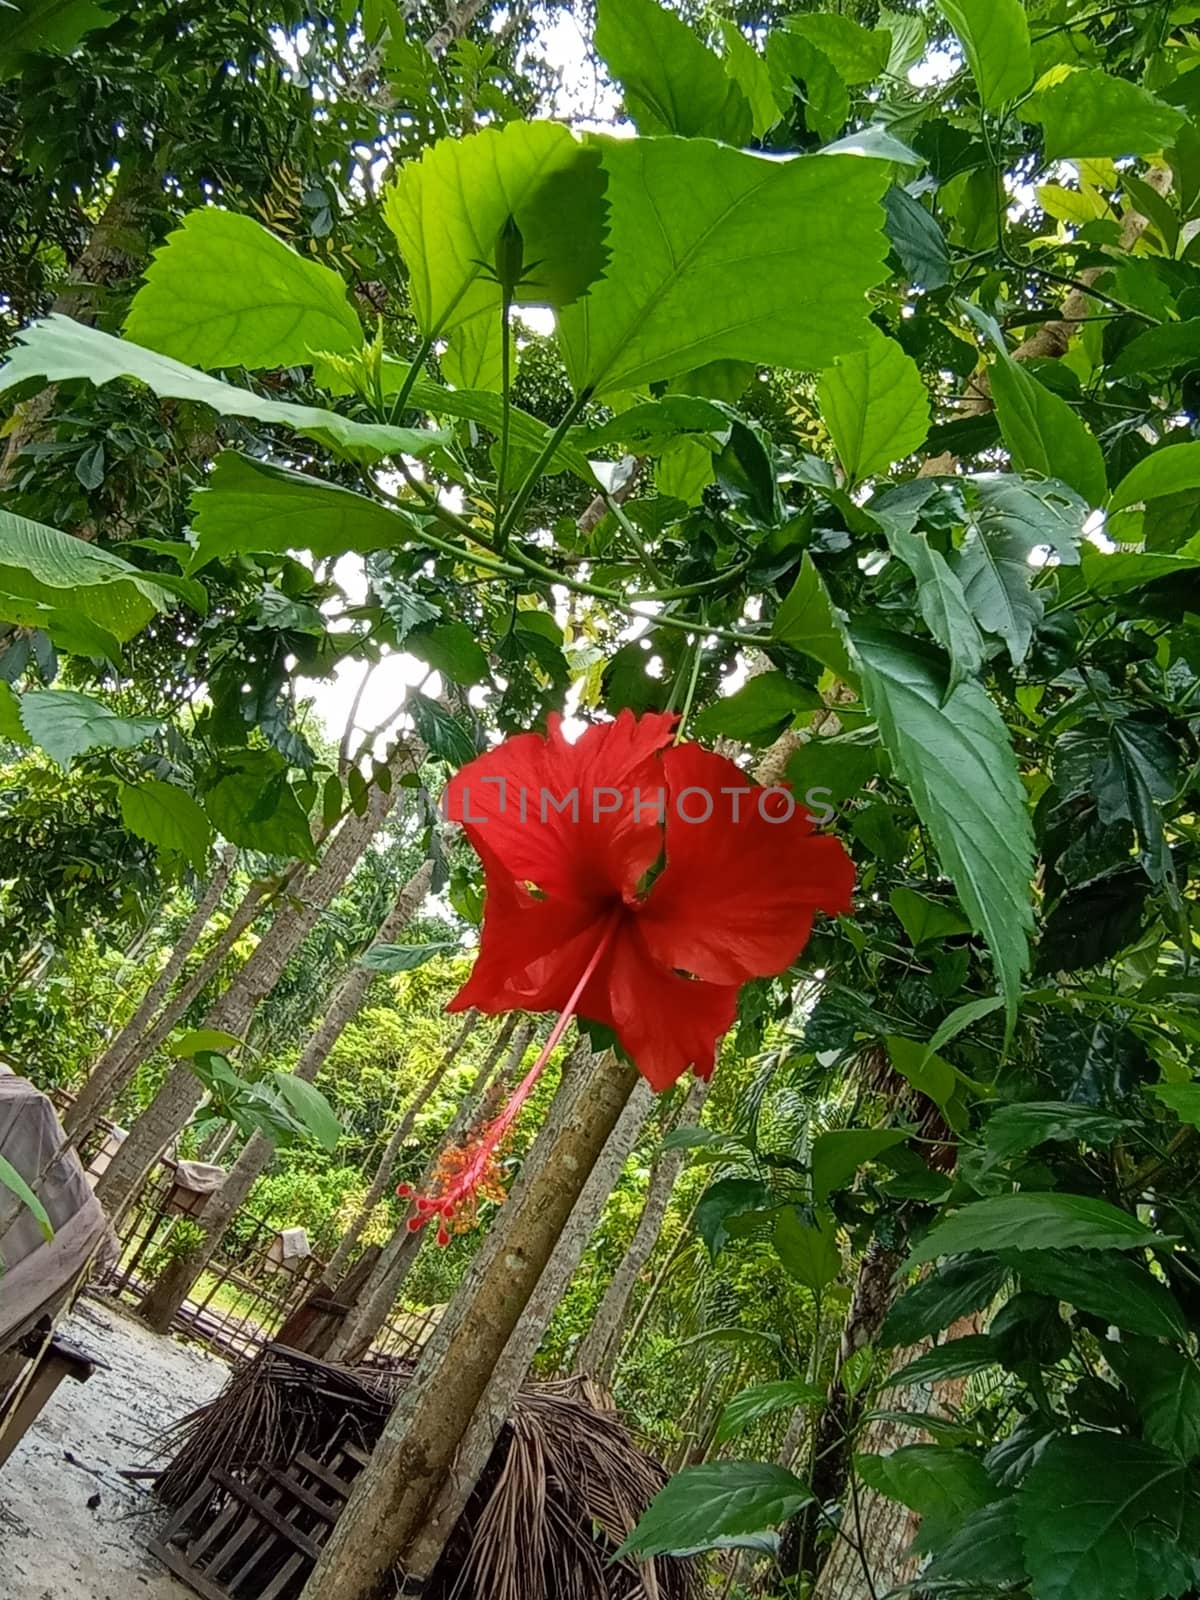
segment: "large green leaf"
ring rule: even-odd
[[[226,758],[225,769],[203,794],[204,808],[215,827],[230,843],[275,855],[313,860],[315,856],[308,819],[288,780],[285,762],[275,751],[248,750]]]
[[[886,1387],[907,1388],[968,1376],[999,1364],[1000,1358],[996,1343],[988,1334],[975,1334],[947,1339],[889,1376]]]
[[[785,19],[785,27],[818,48],[828,59],[843,82],[852,87],[874,82],[886,69],[891,51],[891,34],[884,28],[868,29],[851,17],[831,12],[793,14]]]
[[[748,41],[735,23],[723,20],[718,27],[724,53],[723,67],[741,90],[750,108],[752,120],[751,130],[755,138],[761,138],[779,120],[780,110],[773,93],[770,76],[765,61]]]
[[[764,1184],[757,1178],[727,1177],[709,1185],[697,1204],[693,1219],[693,1226],[697,1234],[705,1243],[713,1260],[717,1258],[730,1236],[728,1225],[731,1219],[760,1209],[769,1203],[770,1196]]]
[[[716,1437],[719,1443],[735,1437],[760,1420],[784,1410],[793,1411],[803,1406],[822,1406],[825,1402],[825,1391],[802,1380],[791,1379],[764,1383],[752,1386],[732,1398],[726,1405],[719,1422]]]
[[[869,1486],[915,1511],[922,1518],[918,1548],[934,1547],[955,1530],[964,1518],[996,1498],[996,1492],[980,1459],[966,1452],[932,1444],[906,1445],[886,1455],[856,1455],[855,1468]]]
[[[910,533],[899,527],[893,527],[883,518],[890,549],[912,572],[917,585],[917,600],[923,618],[933,637],[946,651],[951,663],[950,688],[978,674],[985,658],[985,644],[959,575],[952,570],[944,555],[920,533]]]
[[[272,1075],[272,1080],[279,1095],[289,1110],[321,1146],[327,1150],[336,1149],[342,1134],[342,1128],[325,1095],[314,1085],[290,1073],[276,1070]]]
[[[804,1219],[796,1206],[785,1206],[776,1215],[773,1231],[773,1242],[776,1253],[790,1276],[814,1293],[819,1294],[839,1276],[842,1260],[836,1237],[836,1225],[830,1215],[819,1215],[811,1222]]]
[[[723,1538],[739,1534],[755,1533],[786,1521],[813,1498],[801,1479],[777,1465],[744,1461],[725,1461],[683,1470],[660,1491],[616,1556],[648,1556],[712,1548]]]
[[[1079,1251],[1036,1251],[1015,1252],[1009,1259],[1025,1288],[1064,1302],[1088,1314],[1100,1317],[1122,1329],[1154,1338],[1186,1339],[1187,1319],[1170,1291],[1138,1260],[1110,1253],[1104,1258],[1102,1271],[1095,1256]]]
[[[1088,507],[1063,485],[1034,485],[1011,476],[973,479],[969,493],[967,536],[954,564],[969,604],[981,628],[1004,639],[1014,664],[1022,663],[1045,610],[1043,595],[1032,587],[1037,571],[1030,558],[1045,545],[1064,563],[1079,563],[1078,543]]]
[[[768,35],[766,46],[766,63],[775,98],[783,107],[790,107],[795,97],[803,103],[804,124],[826,142],[835,139],[848,119],[850,107],[848,90],[829,57],[809,40],[787,28],[775,28]]]
[[[1158,1343],[1145,1340],[1132,1340],[1124,1342],[1119,1353],[1114,1352],[1114,1363],[1122,1380],[1129,1389],[1141,1413],[1143,1434],[1148,1442],[1186,1462],[1200,1457],[1200,1367],[1192,1357]]]
[[[865,342],[868,335],[866,292],[883,278],[882,194],[887,182],[887,164],[845,156],[814,156],[775,161],[700,140],[661,139],[600,140],[607,177],[613,265],[585,299],[559,313],[559,332],[568,371],[576,389],[607,393],[682,374],[713,361],[732,358],[813,371]]]
[[[1173,798],[1179,786],[1179,752],[1169,731],[1158,721],[1110,714],[1106,711],[1061,735],[1055,754],[1056,775],[1061,787],[1073,793],[1094,793],[1099,818],[1105,825],[1127,820],[1135,827],[1140,847],[1139,859],[1157,883],[1166,880],[1174,869],[1164,830],[1162,806]]]
[[[200,873],[206,865],[213,832],[204,811],[188,793],[177,785],[155,779],[147,779],[136,785],[120,784],[120,802],[122,818],[127,828],[139,837],[161,849],[181,853]]]
[[[960,39],[983,106],[986,110],[995,111],[1024,92],[1034,79],[1029,27],[1021,0],[937,0],[938,7]]]
[[[1026,1575],[1016,1538],[1016,1506],[1012,1497],[982,1506],[969,1515],[951,1531],[948,1538],[939,1541],[935,1558],[922,1572],[922,1579],[930,1584],[953,1581],[971,1583],[987,1591],[998,1585],[1020,1585]]]
[[[928,433],[930,418],[928,395],[918,367],[896,341],[885,336],[872,326],[864,347],[839,358],[822,376],[818,391],[820,409],[848,479],[855,482],[888,468],[920,448]]]
[[[36,53],[70,53],[88,33],[113,24],[116,17],[90,0],[24,0],[14,11],[9,5],[4,10],[3,35],[0,39],[0,79],[14,75],[21,67],[25,56]]]
[[[1174,1456],[1147,1444],[1107,1432],[1053,1438],[1029,1470],[1017,1494],[1017,1530],[1036,1600],[1077,1600],[1086,1595],[1104,1595],[1116,1600],[1159,1600],[1191,1589],[1195,1581],[1195,1558],[1200,1552],[1200,1499],[1192,1472]]]
[[[1171,321],[1138,334],[1122,347],[1118,356],[1108,365],[1106,375],[1112,379],[1172,372],[1182,368],[1193,369],[1200,364],[1200,318],[1191,318],[1183,321]]]
[[[0,680],[0,740],[26,746],[32,743],[20,717],[19,699],[8,683]]]
[[[0,619],[37,626],[40,612],[52,617],[75,614],[102,632],[101,638],[123,643],[138,633],[154,615],[174,605],[174,595],[155,579],[108,551],[52,528],[0,510]]]
[[[960,683],[948,697],[946,672],[935,652],[920,644],[875,628],[859,627],[853,636],[863,668],[864,691],[898,776],[906,784],[973,927],[987,938],[1011,1015],[1015,1013],[1021,973],[1028,961],[1028,937],[1032,924],[1033,841],[1024,792],[1005,725],[991,699],[975,680]]]
[[[31,1211],[44,1237],[49,1242],[53,1237],[54,1231],[48,1214],[42,1202],[24,1177],[7,1158],[0,1156],[0,1188],[6,1189]]]
[[[410,945],[390,944],[374,944],[361,957],[358,964],[366,970],[387,974],[394,974],[414,970],[440,955],[461,951],[461,945],[452,941],[431,941],[426,943]]]
[[[1164,446],[1139,461],[1121,480],[1113,492],[1109,511],[1122,510],[1140,503],[1200,487],[1200,442]]]
[[[1184,114],[1132,81],[1095,69],[1072,71],[1066,77],[1038,94],[1028,113],[1043,124],[1047,162],[1064,158],[1115,157],[1154,153],[1170,145],[1186,120]]]
[[[372,463],[386,456],[401,454],[419,456],[446,442],[444,435],[425,430],[354,421],[324,409],[265,399],[253,392],[222,381],[127,340],[114,337],[54,313],[19,333],[16,349],[0,369],[0,393],[38,376],[50,384],[84,378],[98,385],[125,378],[143,383],[159,396],[205,405],[220,413],[284,426],[357,463]]]
[[[319,557],[394,548],[413,536],[414,523],[357,492],[235,452],[222,452],[203,487],[194,492],[192,525],[197,542],[190,566],[193,572],[226,555],[307,549]]]
[[[736,145],[745,144],[751,136],[753,119],[748,101],[723,64],[677,16],[654,0],[599,0],[594,46],[624,91],[626,109],[642,133],[708,137]]]
[[[132,749],[155,735],[162,725],[158,719],[143,717],[122,717],[100,702],[80,693],[63,689],[29,690],[20,697],[21,720],[33,741],[65,770],[75,757],[95,749]]]
[[[1092,1149],[1105,1149],[1130,1126],[1126,1120],[1094,1107],[1066,1102],[1037,1102],[1027,1101],[998,1106],[989,1115],[984,1130],[984,1142],[987,1149],[999,1159],[1029,1151],[1046,1142],[1080,1142]]]
[[[910,1137],[912,1129],[904,1127],[887,1129],[844,1129],[823,1133],[814,1141],[811,1162],[814,1200],[824,1201],[832,1191],[842,1187],[850,1181],[861,1166]]]
[[[938,1220],[909,1256],[909,1266],[946,1256],[976,1251],[1034,1251],[1050,1249],[1127,1250],[1166,1243],[1163,1237],[1141,1224],[1135,1216],[1099,1199],[1065,1193],[1018,1192],[975,1201]]]
[[[1009,1276],[1008,1266],[990,1256],[971,1255],[943,1262],[937,1272],[928,1274],[900,1297],[889,1312],[882,1331],[881,1343],[891,1346],[913,1345],[948,1327],[960,1318],[985,1308],[1002,1289]]]
[[[363,346],[362,329],[340,276],[320,263],[303,257],[251,217],[207,207],[190,213],[155,253],[141,289],[134,296],[124,326],[125,336],[135,343],[185,363],[207,369],[227,367],[270,368],[310,364],[314,352],[348,353]]]
[[[950,279],[950,257],[945,235],[932,213],[904,189],[893,183],[884,197],[887,235],[909,280],[916,285],[931,290],[943,287]]]
[[[493,311],[498,319],[503,298],[492,270],[498,237],[511,217],[521,232],[527,284],[514,295],[517,302],[563,306],[581,297],[605,268],[603,178],[598,151],[582,144],[562,123],[515,121],[461,138],[446,138],[404,167],[385,198],[385,217],[400,246],[409,272],[408,295],[420,329],[431,337]]]
[[[819,709],[825,704],[815,690],[795,683],[783,673],[775,671],[756,675],[732,695],[712,702],[695,718],[694,731],[702,739],[733,738],[755,745],[769,744],[792,722],[799,711]]]
[[[847,648],[845,631],[834,611],[820,576],[810,554],[806,550],[796,581],[777,611],[772,628],[773,637],[790,648],[809,655],[850,684],[856,686],[859,678]]]
[[[1063,480],[1092,506],[1102,505],[1108,492],[1102,448],[1074,408],[1004,353],[991,367],[991,390],[1004,440],[1016,469]]]

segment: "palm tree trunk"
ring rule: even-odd
[[[589,1376],[602,1385],[609,1386],[621,1346],[621,1338],[634,1289],[657,1244],[675,1184],[684,1162],[683,1151],[670,1151],[659,1155],[653,1166],[642,1211],[634,1236],[604,1295],[591,1327],[578,1347],[573,1366],[575,1374]],[[669,1126],[698,1122],[709,1086],[697,1077]]]
[[[476,1417],[489,1404],[492,1379],[509,1341],[524,1316],[558,1240],[638,1081],[637,1068],[606,1055],[574,1082],[572,1074],[560,1088],[559,1099],[570,1102],[570,1111],[552,1116],[525,1163],[523,1171],[424,1352],[413,1378],[392,1414],[382,1438],[322,1552],[305,1591],[306,1600],[376,1600],[402,1566],[420,1581],[428,1575],[429,1552],[451,1530],[430,1526]]]
[[[423,1234],[408,1229],[410,1211],[392,1234],[330,1347],[329,1359],[352,1363],[361,1359],[384,1324],[423,1242]],[[429,1186],[442,1153],[459,1143],[478,1115],[490,1081],[503,1052],[511,1039],[511,1047],[499,1076],[501,1082],[514,1081],[535,1031],[533,1022],[520,1022],[515,1014],[507,1018],[459,1108],[427,1164],[417,1187],[420,1192]]]
[[[145,993],[140,1004],[94,1064],[84,1084],[63,1117],[63,1126],[76,1146],[87,1137],[114,1098],[120,1093],[143,1058],[136,1048],[186,964],[221,901],[234,869],[238,852],[235,846],[228,846],[162,970]]]
[[[478,1022],[480,1013],[468,1011],[458,1032],[405,1111],[389,1139],[363,1201],[349,1224],[326,1269],[326,1275],[331,1283],[337,1283],[345,1271],[358,1242],[387,1190],[394,1166],[404,1142],[410,1135],[418,1117],[436,1091]]]
[[[271,1163],[275,1147],[261,1132],[254,1132],[219,1190],[208,1199],[200,1222],[201,1236],[193,1249],[173,1259],[142,1300],[137,1312],[153,1330],[166,1333],[192,1288],[220,1246],[234,1218],[256,1181]],[[357,964],[340,984],[320,1025],[313,1033],[294,1070],[296,1078],[313,1083],[345,1028],[356,1016],[376,973]],[[428,894],[433,865],[427,860],[401,889],[392,908],[378,928],[374,942],[393,942],[408,924]]]
[[[310,874],[298,892],[281,905],[261,941],[205,1017],[201,1026],[243,1037],[257,1004],[278,982],[290,958],[349,877],[391,807],[397,784],[387,792],[375,787],[363,818],[350,817],[333,837],[319,865]],[[203,1098],[201,1083],[184,1060],[171,1068],[153,1101],[138,1118],[95,1188],[96,1194],[114,1222],[119,1218],[171,1140],[181,1132]],[[403,747],[393,759],[397,778],[413,759]]]

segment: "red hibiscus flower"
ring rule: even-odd
[[[462,1200],[494,1175],[494,1155],[572,1014],[612,1027],[620,1046],[656,1090],[666,1090],[690,1066],[703,1078],[712,1073],[718,1040],[734,1021],[738,991],[750,979],[783,973],[804,947],[816,913],[849,911],[854,867],[839,840],[813,834],[811,822],[787,789],[756,786],[736,764],[693,743],[671,745],[675,716],[624,712],[613,722],[592,726],[572,745],[553,716],[547,735],[516,735],[462,768],[447,787],[444,812],[462,825],[484,865],[486,897],[480,952],[471,976],[448,1009],[557,1011],[561,1014],[550,1040],[508,1108],[484,1133],[465,1165],[458,1156],[437,1195],[420,1201],[414,1223],[456,1217]]]

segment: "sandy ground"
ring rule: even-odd
[[[85,1384],[65,1381],[0,1473],[0,1593],[4,1600],[196,1600],[192,1592],[174,1580],[144,1547],[162,1519],[144,1486],[119,1477],[118,1468],[148,1465],[150,1440],[167,1425],[219,1390],[227,1377],[226,1365],[193,1347],[151,1333],[112,1304],[84,1298],[61,1331],[108,1364]]]

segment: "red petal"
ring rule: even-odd
[[[648,950],[661,965],[685,971],[711,983],[739,985],[752,978],[777,974],[786,969],[807,942],[815,911],[834,913],[849,911],[855,871],[847,852],[835,837],[814,835],[801,802],[789,818],[783,797],[753,784],[735,764],[693,743],[667,750],[662,759],[671,795],[666,826],[666,862],[638,919]],[[769,820],[773,812],[787,820]]]
[[[467,764],[446,786],[446,816],[461,823],[475,848],[520,884],[534,884],[548,897],[560,900],[595,900],[630,893],[661,852],[662,834],[656,799],[664,782],[657,753],[668,743],[676,718],[654,713],[639,718],[625,710],[615,721],[591,726],[573,745],[563,737],[560,717],[551,716],[547,735],[518,735]]]
[[[488,1014],[514,1009],[534,1011],[559,1010],[565,1005],[606,928],[606,917],[597,917],[592,905],[536,898],[489,866],[480,951],[470,976],[447,1008],[455,1012],[473,1007]]]
[[[717,1042],[733,1023],[736,1014],[737,986],[710,984],[681,977],[654,961],[641,936],[641,919],[631,915],[618,931],[610,952],[580,999],[579,1014],[613,1027],[625,1052],[658,1093],[672,1086],[690,1065],[705,1079],[713,1071]]]

